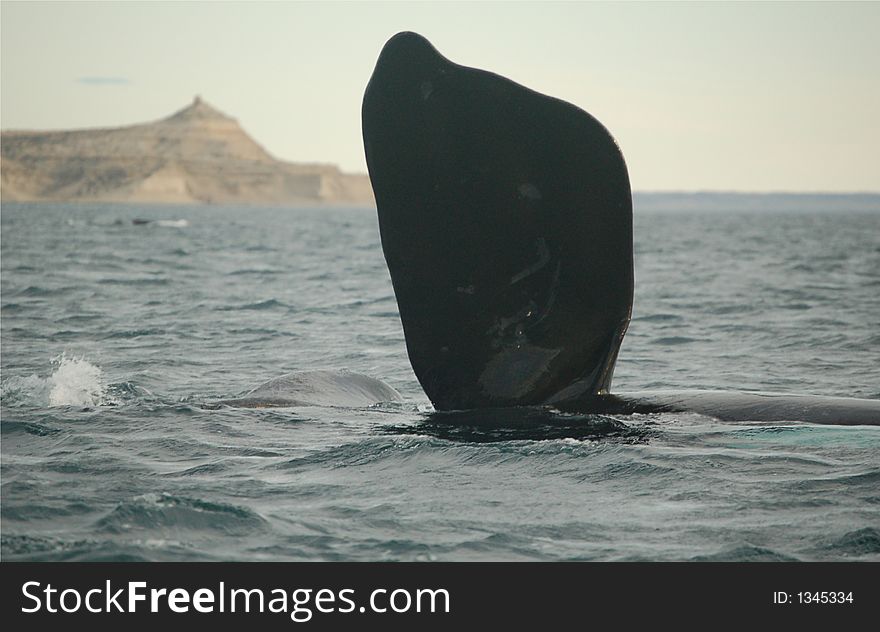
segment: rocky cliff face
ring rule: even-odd
[[[237,121],[213,108],[197,97],[190,106],[164,119],[151,123],[118,128],[39,132],[23,131],[4,131],[0,140],[0,192],[4,201],[95,201],[173,203],[224,203],[302,205],[326,204],[373,205],[374,201],[368,175],[343,173],[334,165],[288,163],[276,160],[242,130]]]

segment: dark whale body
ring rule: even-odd
[[[400,32],[385,44],[363,98],[362,118],[365,153],[376,200],[383,249],[399,307],[409,358],[422,387],[438,411],[523,406],[549,406],[563,411],[618,414],[691,411],[729,421],[802,421],[815,423],[880,425],[880,400],[725,392],[641,393],[614,395],[609,393],[614,364],[630,318],[633,288],[631,191],[625,163],[614,138],[594,117],[570,104],[535,92],[500,76],[449,62],[421,35]]]
[[[749,392],[692,390],[694,391],[654,391],[612,394],[608,393],[565,403],[558,407],[563,411],[623,415],[638,413],[691,412],[729,422],[776,422],[780,421],[801,422],[834,425],[880,425],[880,400],[809,395]]]

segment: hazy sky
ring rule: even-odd
[[[360,101],[379,51],[387,39],[400,30],[420,31],[451,61],[497,72],[536,90],[568,100],[599,118],[615,135],[625,155],[635,190],[880,191],[880,3],[774,3],[406,2],[161,2],[43,3],[1,1],[2,83],[0,119],[3,129],[45,129],[123,125],[161,118],[187,105],[195,94],[233,117],[272,154],[284,160],[334,162],[349,171],[366,171],[360,133]]]

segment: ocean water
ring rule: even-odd
[[[2,560],[880,560],[880,428],[812,426],[797,423],[727,424],[692,413],[609,418],[518,410],[435,415],[411,371],[372,209],[256,209],[221,207],[2,205],[2,422]],[[637,212],[635,220],[636,288],[633,320],[619,357],[614,386],[617,390],[709,388],[880,398],[880,212],[771,212],[758,209],[747,212]],[[383,379],[402,393],[405,402],[362,408],[239,409],[209,406],[288,371],[343,368]],[[135,217],[163,221],[134,226]]]

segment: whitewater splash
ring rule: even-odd
[[[102,370],[82,357],[68,357],[65,352],[51,360],[55,368],[51,375],[45,378],[35,375],[24,377],[15,376],[5,380],[0,385],[0,394],[5,404],[48,406],[52,407],[65,406],[100,406],[108,403],[108,385]]]

